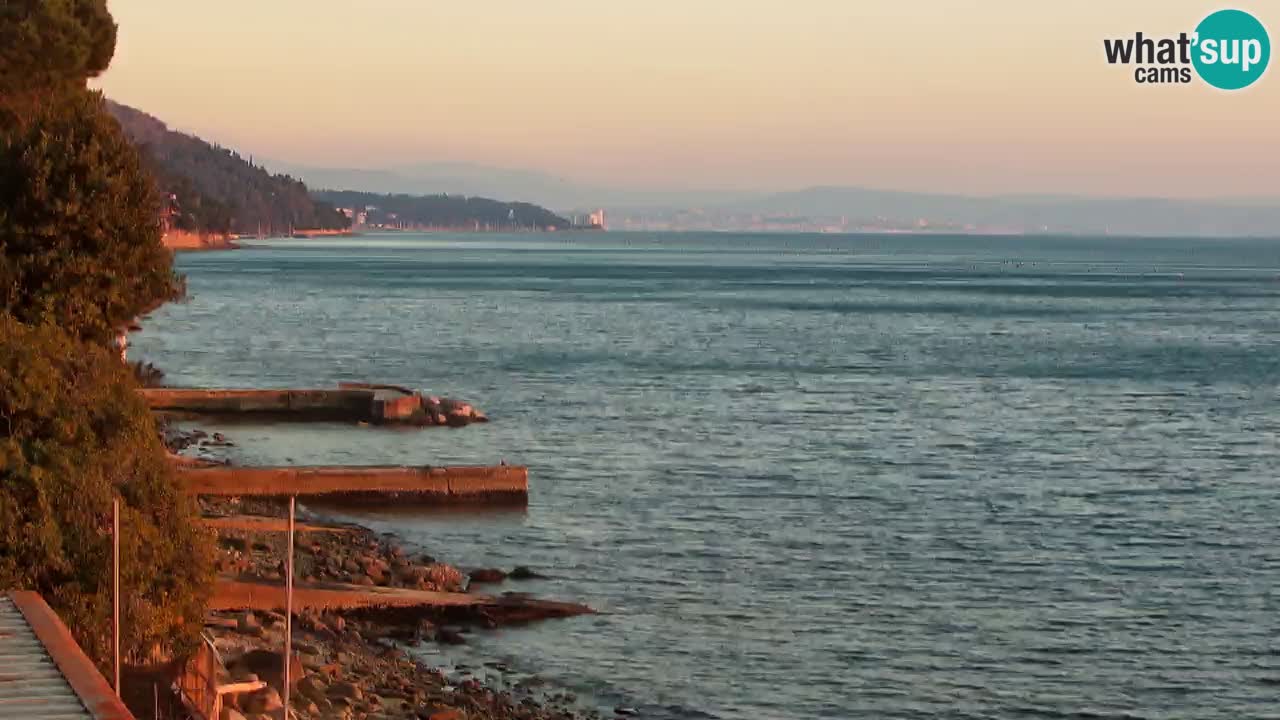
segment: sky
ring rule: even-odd
[[[259,157],[312,166],[378,168],[430,162],[458,162],[539,170],[581,182],[663,189],[785,190],[825,184],[970,194],[1019,192],[1171,197],[1280,196],[1280,58],[1254,87],[1228,94],[1203,84],[1139,86],[1131,68],[1106,64],[1102,39],[1188,32],[1219,4],[1187,0],[1074,0],[387,0],[221,0],[214,2],[107,0],[121,30],[113,65],[94,84],[112,98],[147,111],[179,129]],[[1251,11],[1280,42],[1280,1],[1236,0],[1232,6]]]

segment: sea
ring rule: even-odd
[[[551,233],[514,235],[398,234],[257,243],[239,251],[180,254],[190,298],[155,312],[133,338],[132,358],[155,362],[174,386],[317,387],[350,380],[395,383],[470,401],[491,415],[486,426],[401,430],[325,425],[227,425],[234,462],[274,464],[522,464],[530,467],[529,507],[518,511],[331,510],[464,568],[529,566],[548,578],[500,587],[591,604],[599,615],[475,633],[463,649],[427,649],[425,657],[447,668],[476,667],[500,685],[510,673],[569,693],[607,717],[622,706],[644,718],[799,719],[824,718],[1280,718],[1280,240],[944,235]]]

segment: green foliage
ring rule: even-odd
[[[0,137],[0,309],[29,324],[53,323],[84,339],[105,344],[114,334],[114,328],[182,293],[182,283],[172,270],[172,256],[161,244],[160,215],[152,181],[142,168],[137,153],[105,110],[100,94],[80,90],[59,103],[42,107],[26,126]]]
[[[127,136],[136,144],[163,192],[175,195],[176,227],[199,232],[256,234],[260,230],[265,233],[282,234],[292,229],[344,229],[350,222],[331,206],[313,200],[305,184],[287,175],[273,175],[232,151],[206,142],[196,137],[170,130],[163,122],[138,110],[108,101],[108,109],[121,124]]]
[[[414,196],[403,194],[380,194],[352,191],[320,191],[314,194],[317,198],[341,207],[369,208],[369,223],[403,223],[410,226],[469,229],[478,224],[492,230],[559,227],[569,227],[569,221],[540,206],[521,202],[506,202],[484,198],[449,195]]]
[[[122,497],[122,649],[133,659],[143,658],[156,646],[178,652],[188,649],[199,631],[212,578],[212,541],[197,523],[195,502],[180,490],[149,409],[139,397],[129,369],[105,348],[86,345],[52,326],[30,327],[0,314],[0,586],[38,590],[54,606],[88,653],[101,665],[109,662],[111,566],[111,507],[113,496]]]
[[[97,75],[106,69],[114,53],[117,29],[107,9],[105,0],[3,0],[0,4],[0,99],[10,106],[33,101],[67,89],[82,88],[86,79]]]

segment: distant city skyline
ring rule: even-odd
[[[94,86],[181,129],[256,156],[317,167],[386,168],[415,163],[461,162],[545,172],[577,182],[623,187],[771,191],[830,185],[983,195],[1017,193],[1193,198],[1277,196],[1274,174],[1280,162],[1280,73],[1274,66],[1255,87],[1231,94],[1196,85],[1142,86],[1103,57],[1103,38],[1188,31],[1217,4],[1180,0],[1055,4],[1002,0],[791,0],[658,0],[435,3],[377,0],[355,6],[330,0],[227,1],[215,4],[110,0],[110,7],[121,27],[115,61]],[[1233,5],[1252,12],[1276,35],[1280,30],[1280,4],[1244,0]]]

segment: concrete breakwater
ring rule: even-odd
[[[452,399],[429,396],[399,386],[346,383],[332,389],[236,389],[146,388],[139,391],[152,410],[209,415],[244,415],[292,420],[367,422],[375,424],[432,425],[458,427],[489,420],[484,414],[467,403]]]
[[[404,502],[436,504],[499,503],[525,504],[528,498],[528,471],[525,466],[491,466],[410,467],[400,466],[312,467],[190,467],[178,470],[188,492],[208,496],[296,496],[368,503],[385,504]]]

